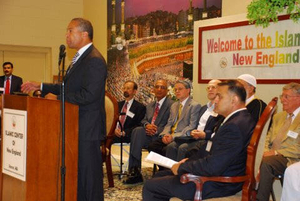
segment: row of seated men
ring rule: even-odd
[[[255,98],[256,79],[247,73],[238,77],[238,81],[234,80],[222,82],[218,80],[212,80],[208,83],[207,92],[208,104],[202,107],[190,97],[191,85],[185,81],[178,81],[174,86],[175,95],[178,101],[174,102],[167,96],[168,83],[164,80],[158,80],[154,86],[155,101],[147,105],[146,110],[143,105],[132,99],[137,90],[137,85],[130,80],[124,84],[124,93],[125,101],[119,103],[120,113],[127,114],[120,117],[120,122],[123,126],[123,131],[118,126],[115,131],[116,137],[114,142],[118,142],[121,135],[126,142],[130,142],[129,175],[123,183],[132,184],[142,182],[141,165],[141,152],[142,148],[159,153],[179,162],[173,166],[171,170],[161,171],[145,183],[143,193],[143,200],[163,200],[172,197],[178,197],[182,199],[193,199],[195,188],[193,183],[182,185],[179,181],[179,176],[185,173],[208,176],[233,176],[245,174],[246,149],[255,126],[266,105],[263,101]],[[261,169],[261,178],[257,196],[257,200],[268,200],[274,177],[279,174],[283,174],[286,167],[299,159],[299,140],[300,118],[299,114],[300,98],[300,86],[296,83],[290,83],[284,87],[280,97],[284,111],[275,115],[272,126],[267,136],[266,147]],[[202,199],[231,195],[241,190],[242,184],[226,184],[210,182],[205,184],[202,194]],[[286,130],[282,132],[286,118],[293,122]],[[292,120],[286,117],[293,113]]]

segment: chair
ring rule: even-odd
[[[112,171],[111,158],[111,146],[113,142],[114,131],[115,129],[118,118],[118,106],[117,101],[109,92],[105,92],[105,101],[106,121],[106,126],[107,134],[106,139],[102,144],[102,154],[103,162],[105,162],[106,166],[109,187],[114,187],[113,175]]]
[[[180,181],[184,184],[191,181],[196,184],[196,190],[194,198],[195,201],[199,201],[202,200],[201,194],[203,185],[206,181],[223,182],[227,183],[244,182],[242,189],[242,195],[237,195],[221,198],[207,199],[211,201],[218,200],[241,200],[246,201],[255,200],[255,183],[256,185],[255,176],[255,165],[257,150],[261,135],[266,124],[275,111],[278,99],[279,98],[275,97],[271,101],[267,106],[264,111],[259,120],[256,126],[247,149],[246,173],[244,176],[226,177],[217,177],[219,176],[212,177],[198,176],[190,174],[186,174],[182,175]]]

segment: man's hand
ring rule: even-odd
[[[263,157],[273,156],[276,155],[275,152],[275,150],[269,150],[271,151],[266,151],[263,153]]]
[[[50,93],[48,93],[45,97],[46,99],[53,100],[57,100],[57,95]]]
[[[147,124],[145,127],[145,129],[146,135],[151,136],[155,135],[157,131],[157,126],[153,124]]]
[[[125,136],[125,132],[123,131],[122,133],[121,130],[117,128],[116,130],[115,128],[115,135],[120,138],[121,136]]]
[[[183,159],[179,162],[173,165],[171,169],[171,170],[174,175],[178,175],[178,170],[179,166],[185,162],[187,159],[188,161],[188,158],[184,158],[186,159]]]
[[[32,91],[40,90],[41,83],[37,82],[26,82],[22,84],[21,87],[21,91],[24,93],[28,93]]]
[[[164,144],[168,144],[172,142],[173,140],[173,139],[172,135],[168,134],[167,134],[163,136],[162,141]]]
[[[197,140],[198,139],[205,139],[206,135],[206,133],[204,131],[200,130],[201,131],[197,130],[193,130],[190,135],[195,139]]]

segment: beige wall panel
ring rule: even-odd
[[[3,63],[4,62],[3,59],[3,52],[4,51],[0,50],[0,60],[1,68]]]
[[[14,67],[13,74],[22,77],[23,81],[22,82],[35,80],[36,81],[43,81],[47,80],[46,77],[47,73],[46,65],[47,67],[46,58],[46,53],[28,52],[23,52],[5,51],[4,54],[4,61],[9,61],[13,63]]]

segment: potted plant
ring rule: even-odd
[[[277,22],[278,20],[278,15],[285,12],[290,15],[290,19],[291,19],[295,22],[297,22],[300,16],[300,0],[253,0],[247,7],[247,19],[248,17],[250,23],[253,24],[253,23],[258,26],[263,26],[264,28],[269,26],[270,21]]]

